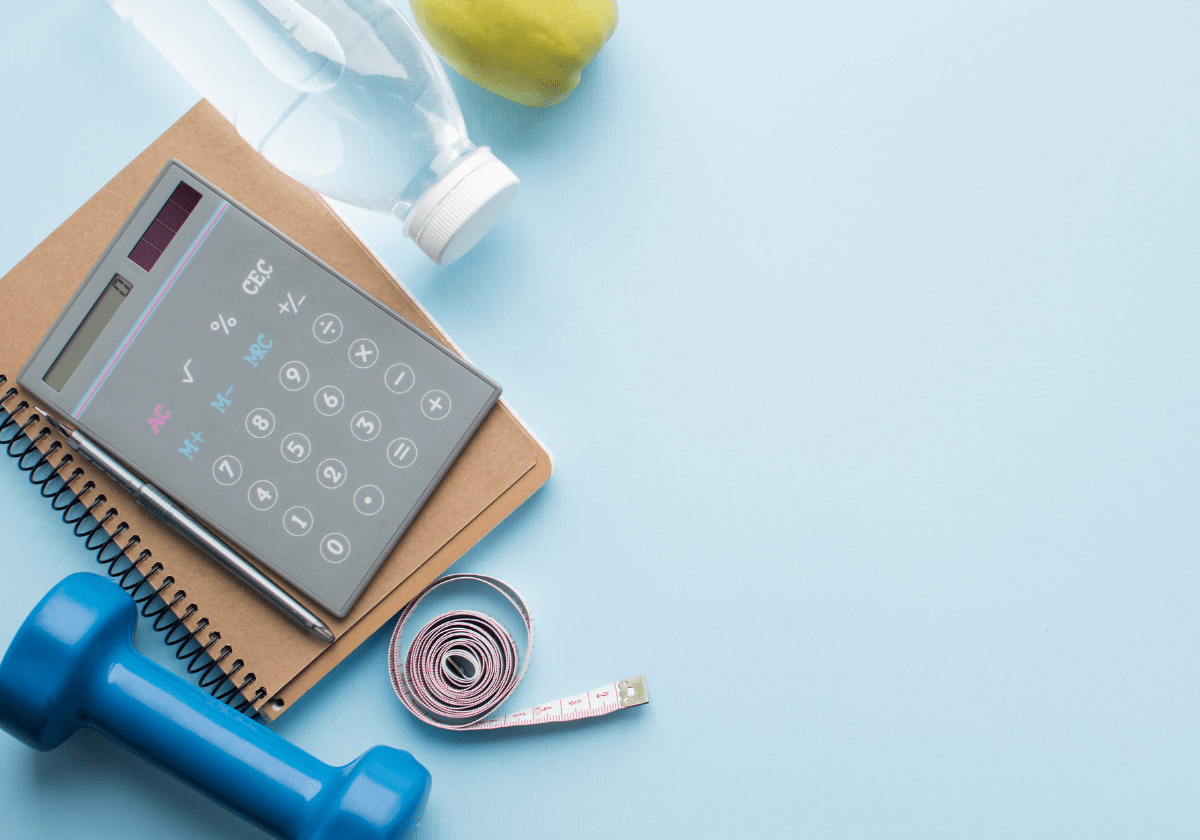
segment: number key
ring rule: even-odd
[[[337,414],[343,407],[344,396],[341,390],[335,386],[327,385],[318,390],[314,398],[314,403],[318,412],[325,416],[332,416]]]
[[[260,511],[268,510],[276,504],[277,496],[276,486],[271,482],[266,480],[260,480],[253,483],[248,492],[248,499],[251,506]]]
[[[275,423],[275,419],[272,412],[264,408],[257,408],[248,413],[245,423],[246,428],[250,435],[256,438],[267,438],[273,430]]]
[[[303,433],[294,432],[287,435],[282,441],[281,450],[283,457],[291,463],[301,463],[308,457],[311,448],[309,440]]]
[[[350,548],[349,540],[342,534],[334,532],[323,537],[320,547],[320,553],[325,560],[331,563],[340,563],[349,556]]]
[[[280,381],[284,388],[290,391],[299,391],[307,384],[309,377],[309,372],[306,366],[298,361],[289,361],[281,368],[279,376]]]
[[[319,483],[328,489],[335,489],[339,487],[345,482],[347,471],[344,463],[335,458],[327,458],[319,464],[316,472]]]
[[[220,484],[227,486],[233,485],[240,479],[242,472],[242,467],[239,460],[231,455],[218,457],[213,467],[213,477]]]
[[[376,437],[380,429],[380,419],[374,412],[364,410],[355,415],[351,422],[351,431],[354,437],[361,441],[370,441]]]
[[[308,509],[302,506],[293,506],[286,511],[283,518],[283,526],[288,533],[298,537],[306,535],[311,529],[313,522],[312,514]]]

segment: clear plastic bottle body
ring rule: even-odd
[[[442,67],[407,21],[387,0],[271,0],[260,5],[283,8],[298,6],[314,15],[334,34],[344,56],[344,68],[330,87],[315,93],[265,66],[261,57],[273,47],[265,38],[256,41],[256,30],[234,29],[227,6],[256,4],[239,0],[107,0],[112,7],[154,45],[199,93],[211,102],[264,157],[299,181],[332,198],[404,218],[424,192],[475,147],[468,138],[461,113]]]

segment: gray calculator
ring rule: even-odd
[[[501,394],[498,385],[180,163],[167,164],[17,378],[23,387],[193,514],[254,562],[275,571],[340,618],[346,614]]]

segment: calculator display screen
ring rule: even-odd
[[[61,391],[89,352],[104,329],[111,321],[132,289],[132,284],[119,275],[115,275],[102,292],[97,300],[42,379],[56,391]]]

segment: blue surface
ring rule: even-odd
[[[531,731],[455,734],[424,728],[394,701],[385,670],[387,630],[378,633],[273,727],[326,763],[343,764],[378,742],[410,750],[435,779],[423,838],[792,837],[1010,838],[1197,837],[1199,570],[1200,162],[1200,8],[1189,2],[796,3],[767,0],[752,4],[623,4],[618,30],[566,102],[544,112],[510,104],[452,75],[474,141],[489,145],[524,181],[516,204],[482,245],[447,270],[431,265],[389,220],[352,213],[353,222],[557,456],[555,478],[455,568],[501,576],[525,594],[538,622],[538,650],[509,711],[645,672],[651,705],[585,724]],[[5,271],[194,102],[194,93],[98,0],[61,0],[5,10],[0,268]],[[255,838],[263,834],[86,732],[46,755],[0,738],[0,812],[17,836],[131,837],[159,824],[165,837]],[[7,548],[0,644],[55,581],[92,561],[15,470],[0,467],[0,523]]]

